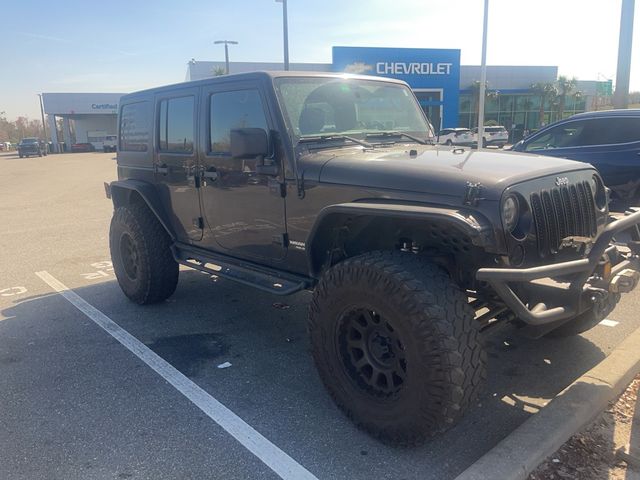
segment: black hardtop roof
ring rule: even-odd
[[[579,113],[568,118],[572,119],[581,118],[598,117],[621,116],[640,116],[640,109],[617,109],[615,110],[607,110],[591,111]]]
[[[126,102],[129,98],[182,88],[196,87],[204,85],[252,80],[272,81],[274,79],[284,77],[288,77],[323,78],[321,77],[352,79],[383,81],[388,83],[401,84],[407,85],[404,81],[384,77],[328,72],[296,71],[255,71],[251,72],[224,75],[198,80],[167,85],[139,91],[133,92],[122,97],[121,103]]]

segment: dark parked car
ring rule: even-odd
[[[621,295],[638,285],[640,241],[622,247],[620,233],[640,224],[640,212],[610,217],[604,184],[595,168],[583,163],[537,156],[434,146],[434,132],[408,85],[398,80],[327,73],[274,72],[231,75],[123,95],[119,106],[118,180],[105,185],[114,207],[109,236],[111,256],[117,281],[127,298],[139,304],[159,303],[174,293],[181,265],[282,296],[312,289],[308,324],[311,350],[321,378],[338,405],[361,426],[389,442],[411,443],[452,426],[473,402],[485,378],[485,355],[480,333],[504,322],[515,322],[532,336],[577,334],[599,323],[616,305]],[[202,305],[202,311],[215,309],[214,305]]]
[[[527,152],[571,159],[589,163],[598,169],[607,187],[611,188],[611,196],[615,206],[623,207],[640,205],[640,109],[597,111],[578,114],[543,128],[513,146],[512,151]]]
[[[89,143],[76,143],[71,145],[71,152],[74,153],[87,152],[91,152],[95,151],[95,148],[93,144]]]
[[[35,155],[40,156],[47,155],[47,147],[45,143],[39,139],[34,137],[29,137],[23,139],[19,142],[17,147],[20,158],[27,157],[31,155]]]

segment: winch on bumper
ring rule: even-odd
[[[516,315],[519,319],[533,326],[561,323],[606,302],[609,296],[629,292],[637,286],[640,279],[640,236],[637,228],[640,223],[640,211],[634,211],[609,223],[592,245],[586,257],[581,259],[524,269],[504,268],[480,268],[476,274],[476,280],[487,282],[501,299]],[[524,303],[515,291],[518,284],[525,285],[534,300]],[[632,238],[625,244],[612,241],[615,236],[628,230]]]

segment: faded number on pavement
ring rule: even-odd
[[[22,286],[17,286],[13,287],[10,287],[2,289],[0,289],[0,296],[4,297],[8,297],[12,296],[21,295],[27,292],[26,288]]]
[[[102,261],[90,264],[90,266],[96,269],[96,271],[86,273],[82,273],[81,276],[87,280],[91,280],[109,277],[113,271],[112,262],[108,261]]]

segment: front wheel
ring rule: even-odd
[[[480,343],[478,326],[474,323],[474,315],[464,294],[440,268],[409,253],[393,252],[372,252],[345,261],[328,270],[315,289],[310,307],[309,326],[313,356],[321,378],[339,407],[360,426],[389,443],[414,444],[433,434],[447,429],[460,418],[479,392],[485,376],[485,353]]]
[[[172,295],[176,288],[179,274],[179,267],[170,250],[171,240],[167,233],[151,211],[144,204],[135,204],[116,208],[111,223],[109,240],[112,261],[116,277],[121,288],[127,297],[138,304],[148,304],[160,302]]]
[[[559,327],[546,334],[546,337],[553,338],[561,338],[578,335],[587,331],[595,326],[609,315],[614,309],[620,299],[620,293],[610,293],[604,303],[595,306],[583,313],[563,324]]]

